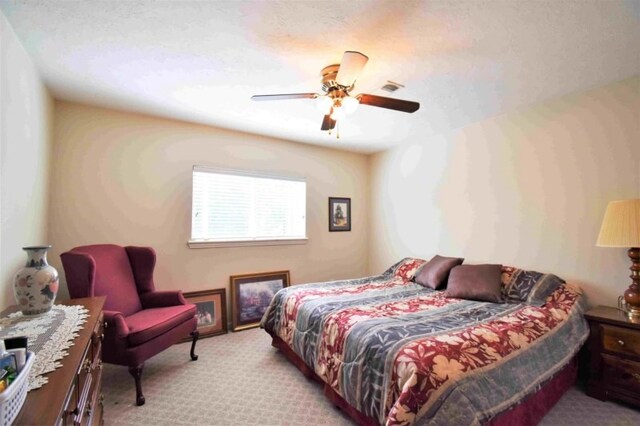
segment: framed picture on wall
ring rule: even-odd
[[[236,275],[230,277],[233,332],[258,326],[262,317],[269,305],[274,295],[281,289],[289,286],[290,280],[289,271],[277,271],[273,272]]]
[[[344,231],[351,231],[351,199],[347,198],[329,197],[329,232]]]
[[[200,338],[213,336],[228,333],[226,309],[226,289],[222,288],[216,289],[199,291],[183,293],[183,295],[188,302],[196,305],[197,330],[200,332]],[[191,341],[191,337],[187,336],[181,341]]]

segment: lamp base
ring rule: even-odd
[[[625,303],[621,295],[619,298],[618,308],[625,313],[630,322],[635,323],[640,323],[640,309],[635,308],[631,307]]]
[[[633,311],[627,311],[626,313],[628,318],[630,322],[635,323],[640,323],[640,311],[635,310]]]
[[[630,277],[632,281],[631,285],[624,291],[624,296],[620,296],[618,299],[618,305],[619,309],[626,313],[629,320],[635,323],[640,323],[640,248],[633,247],[628,250],[628,255],[632,264],[630,268],[631,273]]]

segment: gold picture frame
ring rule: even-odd
[[[183,297],[190,303],[195,304],[197,308],[196,317],[198,321],[197,329],[200,334],[200,338],[214,336],[228,333],[228,327],[226,309],[226,289],[222,288],[183,293]],[[183,342],[192,340],[190,335],[181,340]]]
[[[275,272],[255,273],[230,276],[232,319],[232,330],[237,331],[257,327],[271,300],[277,291],[290,285],[290,276],[289,271],[273,271]]]

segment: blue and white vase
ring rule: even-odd
[[[14,295],[19,308],[24,315],[29,316],[44,314],[52,308],[58,291],[59,283],[58,271],[47,263],[47,251],[52,247],[50,246],[42,246],[22,247],[27,252],[28,258],[26,266],[17,272],[14,279]]]

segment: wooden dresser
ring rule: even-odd
[[[38,389],[30,391],[20,412],[14,423],[16,425],[103,425],[103,412],[101,387],[102,369],[101,348],[103,333],[103,318],[102,311],[105,299],[103,297],[70,300],[60,303],[66,305],[82,305],[88,309],[90,315],[65,357],[60,361],[63,366],[46,375],[49,382]],[[4,316],[16,311],[17,307],[11,307],[0,314]]]
[[[622,311],[611,307],[599,306],[588,311],[585,315],[590,327],[590,335],[588,343],[589,368],[587,384],[587,394],[600,400],[617,399],[636,405],[640,405],[640,323],[632,323]]]

